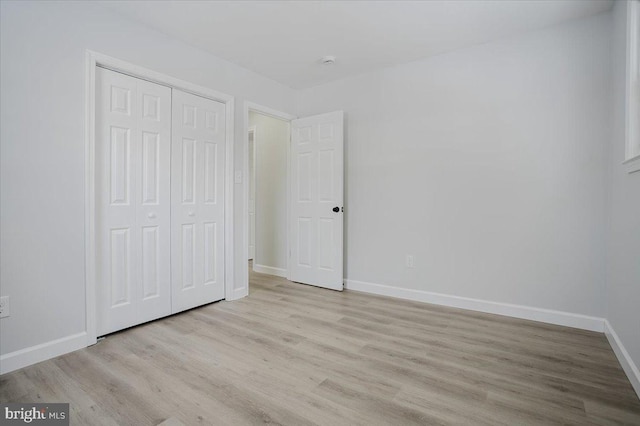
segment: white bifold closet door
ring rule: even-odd
[[[171,264],[172,272],[172,312],[177,312],[224,298],[224,225],[225,109],[224,104],[173,89],[172,116],[172,159],[171,164],[172,232]]]
[[[96,210],[97,332],[99,336],[224,298],[224,235],[225,109],[224,104],[98,67],[96,73]]]
[[[171,314],[170,240],[170,160],[171,138],[171,89],[98,67],[96,71],[96,205],[97,327],[97,334],[101,335]]]

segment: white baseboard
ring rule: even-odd
[[[640,371],[626,350],[620,339],[607,319],[605,321],[605,334],[622,367],[630,381],[637,395],[640,397]]]
[[[255,272],[273,275],[286,278],[287,274],[287,270],[285,269],[267,266],[264,265],[254,264],[253,269]]]
[[[352,280],[345,280],[345,289],[359,291],[398,298],[482,312],[530,320],[599,332],[604,332],[604,319],[584,315],[526,306],[502,303],[443,294],[411,289],[401,288]]]
[[[58,339],[16,351],[0,356],[0,374],[4,374],[43,361],[86,347],[88,342],[86,331],[76,334]]]

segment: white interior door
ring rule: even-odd
[[[291,155],[290,258],[289,267],[289,280],[339,290],[343,288],[343,111],[329,113],[300,119],[292,120]]]
[[[255,253],[256,241],[255,243],[256,225],[255,219],[256,209],[256,149],[255,128],[249,131],[249,143],[248,150],[249,166],[248,164],[249,172],[249,183],[248,181],[249,189],[248,212],[249,218],[248,220],[249,224],[249,260],[255,259]]]
[[[224,195],[225,173],[225,109],[224,104],[173,89],[172,116],[172,159],[171,163],[172,231],[171,263],[172,275],[172,312],[175,313],[224,298]]]
[[[102,335],[164,316],[171,313],[170,271],[170,163],[171,89],[98,67],[96,75],[96,235],[98,296],[97,319],[97,335]]]

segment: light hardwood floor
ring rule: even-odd
[[[1,402],[70,402],[72,425],[179,425],[206,424],[237,425],[269,423],[291,425],[409,425],[416,424],[517,425],[562,424],[569,425],[640,424],[640,403],[603,334],[504,317],[368,295],[352,291],[336,292],[293,283],[277,277],[251,273],[251,296],[235,302],[220,302],[110,335],[98,344],[0,377]]]

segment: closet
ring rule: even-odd
[[[102,68],[96,68],[96,219],[97,336],[102,335],[224,298],[224,210],[225,104]]]

